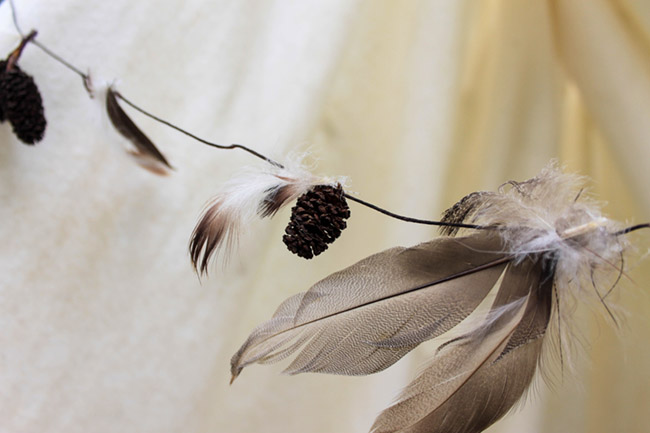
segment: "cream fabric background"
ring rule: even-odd
[[[270,0],[155,2],[64,0],[16,0],[23,29],[38,28],[41,41],[98,79],[119,79],[119,90],[138,104],[200,135],[222,143],[242,142],[281,160],[288,152],[309,149],[318,160],[318,173],[349,176],[351,189],[366,199],[404,214],[432,219],[464,194],[479,189],[493,189],[506,180],[531,177],[552,158],[593,179],[592,187],[612,217],[633,222],[649,221],[650,5],[645,0],[444,0],[414,1],[310,0],[298,2]],[[288,254],[280,240],[289,213],[285,210],[272,221],[254,223],[228,267],[214,267],[211,277],[199,283],[190,266],[186,244],[201,207],[238,168],[256,161],[243,153],[211,150],[135,113],[133,117],[178,169],[165,179],[139,169],[120,149],[120,140],[101,116],[100,102],[88,100],[78,78],[31,46],[27,48],[20,65],[35,77],[43,95],[49,125],[45,140],[32,149],[17,142],[6,124],[0,132],[0,432],[363,432],[430,356],[423,347],[384,372],[363,379],[319,375],[281,376],[281,366],[251,367],[229,388],[229,359],[255,324],[269,317],[279,302],[332,272],[386,247],[418,243],[435,235],[433,229],[397,222],[353,204],[349,228],[325,255],[308,262]],[[492,427],[490,432],[649,432],[650,378],[648,264],[631,259],[630,279],[620,285],[618,304],[629,316],[619,331],[587,310],[576,315],[585,343],[578,345],[572,368],[549,389],[540,382],[521,410]],[[0,46],[6,53],[18,43],[6,2],[0,8]],[[642,255],[649,248],[650,234],[630,235]]]

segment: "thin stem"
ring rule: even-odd
[[[626,228],[614,233],[615,236],[623,235],[631,232],[634,231],[645,228],[650,228],[650,223],[642,223],[644,224],[639,224]]]
[[[18,22],[16,10],[13,0],[9,1],[11,7],[13,23],[17,31],[23,38],[23,42],[28,38],[30,38],[33,45],[37,46],[40,49],[46,54],[70,70],[77,74],[82,78],[83,84],[90,96],[93,97],[92,83],[90,75],[81,71],[80,69],[76,67],[35,39],[36,32],[34,30],[25,38]]]
[[[472,224],[456,223],[417,219],[396,214],[358,198],[345,193],[344,196],[349,199],[393,218],[408,222],[428,225],[452,227],[476,229],[493,229],[489,227]]]
[[[243,145],[238,144],[222,145],[205,140],[153,114],[146,111],[133,103],[118,92],[114,92],[117,97],[136,110],[148,117],[152,118],[152,119],[169,127],[206,145],[221,149],[241,149],[279,168],[285,168],[282,164],[273,160],[258,152]]]
[[[605,294],[603,297],[603,299],[607,298],[617,285],[621,279],[624,273],[625,260],[624,259],[623,250],[619,251],[620,261],[619,271],[617,277],[615,281],[610,288]]]
[[[556,285],[553,281],[553,288],[555,295],[556,306],[556,310],[558,325],[558,333],[557,331],[558,339],[559,356],[560,360],[561,372],[565,371],[564,370],[563,353],[562,345],[561,318],[560,308],[559,293]]]
[[[9,0],[10,5],[12,14],[12,19],[15,27],[18,33],[22,36],[24,36],[24,34],[21,29],[19,25],[17,17],[16,10],[13,0]]]
[[[79,75],[82,79],[86,80],[90,77],[85,73],[58,55],[42,44],[38,40],[34,40],[33,44],[37,46],[49,56],[69,69]]]

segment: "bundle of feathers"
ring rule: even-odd
[[[232,358],[231,369],[233,381],[250,363],[271,363],[292,357],[286,373],[316,372],[346,375],[367,375],[386,369],[421,343],[438,337],[440,342],[429,365],[401,393],[395,403],[378,415],[371,432],[480,433],[504,415],[526,393],[545,353],[562,341],[559,330],[567,326],[551,326],[567,320],[577,300],[591,299],[610,313],[605,300],[623,272],[623,260],[627,245],[619,224],[602,216],[597,205],[582,194],[584,179],[564,173],[553,163],[527,182],[508,182],[497,191],[472,193],[444,213],[443,223],[475,223],[476,229],[443,228],[444,236],[409,248],[394,248],[375,254],[318,282],[306,292],[285,299],[270,320],[258,326]]]

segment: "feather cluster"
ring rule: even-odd
[[[254,330],[230,361],[233,380],[248,365],[292,358],[286,373],[316,372],[349,375],[367,375],[387,368],[424,341],[440,337],[441,342],[428,367],[403,391],[395,403],[377,417],[371,432],[479,433],[503,416],[524,395],[537,371],[543,350],[554,339],[545,338],[551,319],[569,298],[587,294],[604,303],[595,275],[618,276],[626,244],[618,235],[619,225],[601,216],[596,204],[584,198],[581,178],[563,173],[553,163],[536,177],[524,182],[510,182],[497,191],[470,194],[444,214],[447,222],[471,222],[482,227],[460,233],[449,229],[446,236],[409,248],[396,247],[371,256],[320,281],[306,292],[291,297],[281,304],[271,319]]]
[[[235,245],[243,227],[256,217],[271,217],[285,205],[315,188],[324,186],[336,188],[340,184],[340,180],[318,177],[312,174],[298,163],[292,163],[286,166],[270,165],[264,170],[251,170],[229,181],[221,192],[208,203],[192,234],[189,247],[191,259],[196,271],[206,275],[210,259],[224,247],[226,257]]]
[[[552,161],[538,176],[523,182],[510,181],[500,187],[497,192],[478,192],[465,197],[453,208],[463,204],[462,218],[449,218],[448,222],[463,222],[494,228],[504,242],[506,251],[513,257],[515,263],[526,257],[540,255],[555,262],[555,283],[563,305],[568,307],[575,305],[577,296],[582,303],[586,300],[601,302],[599,289],[610,289],[606,285],[619,277],[623,270],[623,254],[629,245],[624,237],[611,235],[623,228],[620,223],[607,218],[601,213],[599,204],[590,198],[585,191],[585,179],[574,174],[565,173]],[[566,308],[564,312],[568,316],[571,310]]]

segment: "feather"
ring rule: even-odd
[[[257,328],[231,360],[233,379],[250,363],[277,361],[299,350],[298,354],[286,371],[292,374],[308,371],[350,375],[370,374],[387,368],[420,343],[437,336],[454,327],[473,311],[493,287],[505,267],[500,239],[490,234],[483,233],[477,236],[456,239],[442,238],[410,248],[394,248],[369,257],[346,269],[331,275],[313,286],[309,291],[291,297],[278,308],[272,319]]]
[[[236,244],[243,227],[257,216],[263,218],[272,216],[285,205],[317,185],[336,185],[340,180],[319,177],[315,176],[301,166],[297,161],[283,166],[267,166],[263,169],[247,169],[240,175],[230,180],[224,187],[206,206],[191,236],[189,247],[191,260],[197,272],[206,275],[210,259],[223,248],[227,257]]]
[[[259,206],[258,213],[261,218],[272,217],[288,202],[299,195],[298,190],[292,183],[287,183],[283,184],[279,184],[266,191],[263,199]]]
[[[135,124],[119,105],[115,92],[112,87],[108,87],[106,91],[106,108],[109,119],[117,131],[133,145],[133,149],[129,150],[128,152],[140,166],[158,175],[167,175],[172,167],[164,156],[156,147],[153,143]]]

